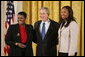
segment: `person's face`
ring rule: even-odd
[[[41,9],[40,12],[40,16],[41,20],[45,22],[47,19],[48,21],[48,15],[45,9]]]
[[[18,23],[21,25],[25,23],[25,17],[22,15],[18,15]]]
[[[68,18],[69,14],[67,9],[66,8],[62,8],[61,11],[61,18],[64,19]]]

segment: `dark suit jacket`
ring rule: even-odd
[[[7,32],[6,39],[5,40],[6,44],[10,46],[10,51],[9,56],[21,56],[22,55],[21,50],[24,48],[21,48],[15,45],[16,42],[19,42],[20,44],[20,36],[19,25],[17,24],[13,25],[10,25],[10,26]],[[24,49],[26,50],[25,53],[26,56],[32,56],[33,54],[32,47],[32,43],[33,33],[33,29],[32,25],[27,25],[25,24],[26,29],[27,33],[27,42],[25,44],[27,47]]]
[[[37,42],[37,46],[36,55],[39,56],[56,56],[57,54],[56,46],[58,43],[58,37],[57,39],[58,35],[58,32],[59,24],[56,22],[52,20],[50,20],[50,25],[46,35],[45,34],[45,39],[43,41],[41,35],[40,31],[39,27],[40,28],[41,21],[36,22],[34,26],[35,38],[33,40],[36,44]]]

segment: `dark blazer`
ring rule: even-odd
[[[6,39],[5,40],[6,44],[10,46],[10,51],[9,56],[21,56],[23,54],[21,52],[23,48],[21,48],[15,45],[16,42],[22,43],[20,41],[20,36],[19,25],[17,24],[14,25],[10,25],[10,26],[7,32]],[[32,43],[33,33],[33,29],[32,25],[27,25],[25,24],[27,35],[27,42],[24,44],[28,47],[25,48],[25,56],[33,56]]]
[[[45,36],[45,39],[43,41],[41,35],[40,31],[39,27],[40,28],[41,21],[36,22],[34,26],[35,38],[33,40],[36,44],[37,42],[37,46],[36,55],[39,56],[56,56],[57,55],[57,51],[56,48],[57,50],[56,46],[58,43],[58,37],[57,39],[58,35],[58,32],[59,24],[56,22],[52,20],[50,20],[50,25],[48,30]]]

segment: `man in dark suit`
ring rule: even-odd
[[[32,25],[29,25],[25,24],[25,20],[27,16],[28,15],[24,12],[19,12],[18,15],[18,24],[12,25],[11,24],[7,32],[5,41],[7,45],[11,46],[10,47],[10,51],[8,55],[11,56],[33,56],[32,43],[33,33],[33,29]]]
[[[42,7],[40,10],[40,15],[41,21],[36,22],[34,26],[35,38],[33,40],[36,44],[37,42],[37,46],[36,55],[39,56],[57,56],[57,49],[56,45],[58,44],[58,37],[57,39],[58,35],[58,32],[59,24],[56,22],[48,18],[49,14],[49,9],[45,7]]]

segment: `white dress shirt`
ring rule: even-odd
[[[77,53],[77,45],[78,41],[77,43],[78,39],[78,24],[74,21],[72,21],[69,25],[68,27],[64,27],[64,25],[61,29],[61,25],[58,31],[59,37],[58,35],[59,39],[59,52],[68,53],[69,56],[71,56],[75,54],[76,51]],[[65,24],[66,24],[66,23],[65,22]]]
[[[50,25],[50,20],[49,19],[45,22],[42,21],[40,25],[40,32],[42,32],[42,28],[44,22],[45,24],[45,34],[46,34]]]

